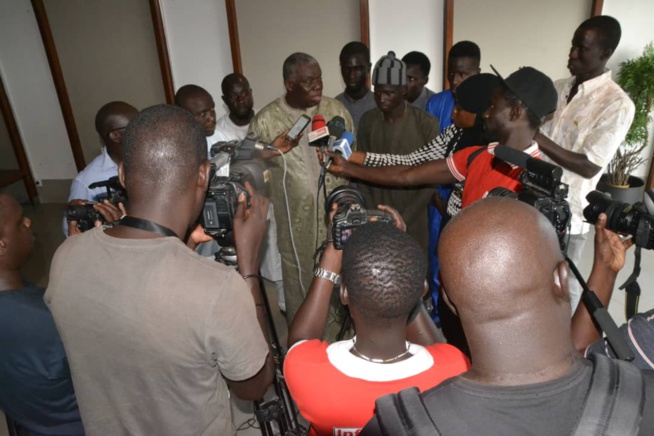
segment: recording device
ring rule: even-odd
[[[101,181],[90,184],[88,188],[93,189],[105,187],[107,192],[96,196],[96,202],[92,203],[66,205],[64,211],[64,216],[67,221],[76,221],[78,229],[82,232],[86,231],[94,227],[96,220],[105,223],[104,217],[99,212],[94,209],[94,204],[107,200],[114,205],[121,203],[126,204],[127,200],[127,192],[120,183],[118,176],[114,176],[105,181]]]
[[[519,174],[519,179],[523,187],[522,191],[518,193],[502,187],[495,188],[489,192],[489,196],[500,196],[518,199],[536,208],[552,223],[556,231],[562,251],[565,252],[567,244],[571,215],[569,205],[566,200],[568,192],[568,185],[561,183],[562,168],[547,162],[532,157],[525,153],[499,144],[494,150],[495,157],[503,161],[525,169]]]
[[[651,211],[642,203],[636,203],[632,205],[612,199],[610,195],[599,191],[592,191],[586,197],[589,204],[583,211],[584,218],[590,223],[594,224],[597,220],[600,213],[604,212],[607,216],[606,224],[606,228],[610,230],[623,235],[632,236],[636,246],[647,249],[654,249],[654,217]]]
[[[292,141],[295,141],[301,133],[308,125],[311,121],[311,118],[309,116],[302,114],[296,121],[287,134],[286,137]]]
[[[350,132],[344,132],[338,140],[328,147],[329,152],[336,152],[340,154],[347,160],[352,155],[351,145],[354,141],[354,135]]]
[[[327,198],[325,202],[325,208],[327,215],[331,212],[333,203],[337,205],[337,210],[330,225],[334,247],[339,250],[343,248],[348,238],[356,228],[368,222],[374,222],[376,221],[394,224],[393,218],[385,212],[366,209],[365,200],[360,192],[350,186],[342,185],[333,190]]]
[[[323,116],[318,114],[313,117],[312,124],[312,129],[308,136],[309,146],[318,146],[322,147],[328,145],[330,137],[329,129],[326,124]]]
[[[211,157],[211,166],[210,179],[200,222],[206,233],[210,235],[215,239],[225,240],[228,245],[231,241],[234,214],[238,205],[238,197],[242,192],[246,197],[248,207],[250,203],[250,197],[244,185],[248,181],[255,190],[265,195],[270,179],[270,174],[265,164],[260,160],[253,158],[254,151],[263,149],[258,147],[273,147],[261,143],[252,138],[247,138],[242,141],[220,142],[213,145],[210,151]]]

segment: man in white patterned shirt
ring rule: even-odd
[[[543,154],[543,158],[564,167],[562,182],[569,184],[569,201],[572,214],[571,235],[567,254],[576,264],[579,260],[590,226],[583,221],[583,209],[587,204],[586,195],[595,188],[598,180],[624,139],[634,117],[634,104],[620,87],[611,78],[611,71],[606,69],[606,63],[617,47],[621,36],[620,24],[614,18],[607,16],[597,16],[584,21],[574,33],[567,66],[573,77],[560,80],[555,83],[558,94],[557,108],[551,120],[544,125],[535,137]],[[580,299],[581,288],[576,280],[571,280],[570,293],[573,313]]]

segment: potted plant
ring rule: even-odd
[[[628,203],[641,201],[644,188],[644,181],[632,175],[635,170],[648,159],[643,158],[641,153],[649,143],[648,125],[652,119],[651,115],[654,103],[654,46],[651,42],[645,47],[641,56],[621,63],[619,72],[616,81],[629,96],[635,105],[635,113],[633,121],[624,141],[609,164],[606,175],[601,182],[601,190],[611,193],[612,197]]]

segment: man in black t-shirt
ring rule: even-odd
[[[472,357],[471,370],[447,381],[420,395],[432,420],[442,435],[570,435],[579,423],[588,424],[588,420],[580,420],[591,383],[598,381],[614,382],[596,375],[600,366],[580,357],[571,340],[570,297],[568,290],[568,267],[561,253],[555,232],[550,222],[536,209],[521,202],[505,198],[488,198],[479,201],[465,209],[446,226],[438,248],[446,301],[459,316],[468,340]],[[654,414],[650,413],[654,403],[654,377],[651,372],[641,372],[625,363],[630,371],[643,378],[645,388],[643,401],[621,402],[614,407],[621,412],[617,417],[627,427],[630,420],[625,416],[634,411],[642,416],[638,431],[630,434],[626,428],[618,434],[654,435]],[[360,435],[380,434],[371,421]],[[601,418],[608,416],[616,419],[610,404]],[[619,381],[628,387],[630,378],[626,376]],[[640,396],[641,388],[629,390]],[[605,397],[593,395],[593,402]]]
[[[24,217],[22,208],[16,200],[5,194],[0,194],[0,351],[0,408],[17,426],[18,434],[41,435],[84,435],[83,429],[64,348],[51,315],[43,300],[44,290],[24,281],[19,270],[27,262],[33,247],[29,218]]]

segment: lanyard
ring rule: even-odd
[[[150,232],[166,237],[172,236],[173,237],[179,237],[176,233],[170,229],[166,227],[149,220],[139,218],[131,216],[125,216],[118,222],[122,225]]]

